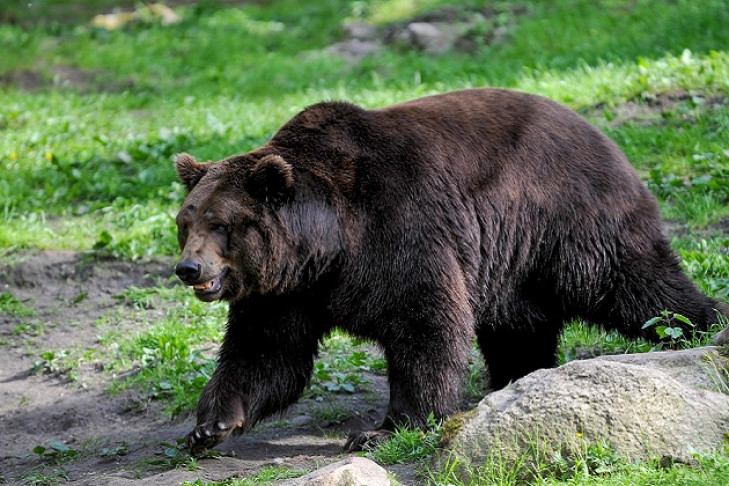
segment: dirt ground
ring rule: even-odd
[[[249,434],[235,437],[217,447],[222,455],[193,462],[173,446],[195,425],[191,414],[170,419],[161,414],[161,405],[132,390],[114,395],[107,391],[114,377],[93,358],[80,366],[73,381],[66,373],[56,370],[33,372],[40,353],[75,348],[107,352],[100,341],[100,317],[119,309],[115,324],[124,333],[133,333],[143,325],[128,317],[128,303],[114,297],[130,286],[143,287],[157,284],[172,273],[172,260],[157,260],[141,263],[90,259],[81,254],[66,252],[40,252],[13,256],[11,263],[0,265],[0,294],[8,292],[34,312],[31,316],[19,316],[0,312],[0,483],[9,484],[50,484],[70,482],[109,485],[148,482],[159,485],[178,484],[184,481],[213,480],[250,476],[264,467],[274,465],[309,471],[340,459],[346,434],[351,430],[375,427],[387,408],[387,385],[385,376],[366,375],[371,384],[368,392],[331,396],[350,411],[345,421],[325,421],[315,418],[317,407],[331,407],[331,400],[302,399],[281,417],[260,425]],[[395,473],[412,485],[412,471],[405,467]],[[61,453],[49,454],[54,443]],[[38,446],[46,447],[46,452],[38,454]]]

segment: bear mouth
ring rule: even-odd
[[[223,271],[221,274],[208,281],[192,285],[194,291],[197,298],[203,301],[207,301],[208,302],[216,300],[220,298],[222,294],[225,276],[227,272]]]

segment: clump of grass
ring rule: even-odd
[[[30,301],[26,300],[21,301],[15,298],[11,292],[0,293],[0,314],[5,314],[17,317],[27,317],[35,315],[35,311],[24,304]]]
[[[558,351],[558,363],[563,364],[573,360],[593,357],[598,355],[646,352],[654,348],[653,344],[641,339],[628,339],[613,331],[607,332],[595,326],[576,320],[566,325],[560,339]]]
[[[373,449],[367,452],[367,456],[379,463],[389,465],[422,461],[432,456],[435,452],[440,443],[443,432],[442,424],[430,415],[425,429],[413,428],[405,426],[397,428],[389,439],[375,445]]]

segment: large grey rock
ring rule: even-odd
[[[374,462],[368,459],[360,457],[351,457],[341,461],[330,465],[299,478],[278,483],[287,486],[391,486],[391,482],[385,469]]]
[[[644,460],[669,456],[679,461],[692,461],[692,451],[708,451],[720,447],[729,431],[729,400],[726,369],[729,363],[718,348],[709,347],[676,352],[660,352],[636,355],[611,356],[572,362],[555,369],[539,370],[488,396],[480,403],[474,415],[466,421],[451,443],[452,452],[468,467],[477,467],[494,454],[505,460],[529,460],[536,446],[546,458],[556,451],[568,454],[578,454],[587,444],[605,440],[623,457]]]

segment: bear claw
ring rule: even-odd
[[[227,438],[230,434],[232,427],[222,422],[217,422],[213,424],[202,424],[195,427],[185,438],[184,447],[190,451],[191,455],[199,455],[218,444]]]

